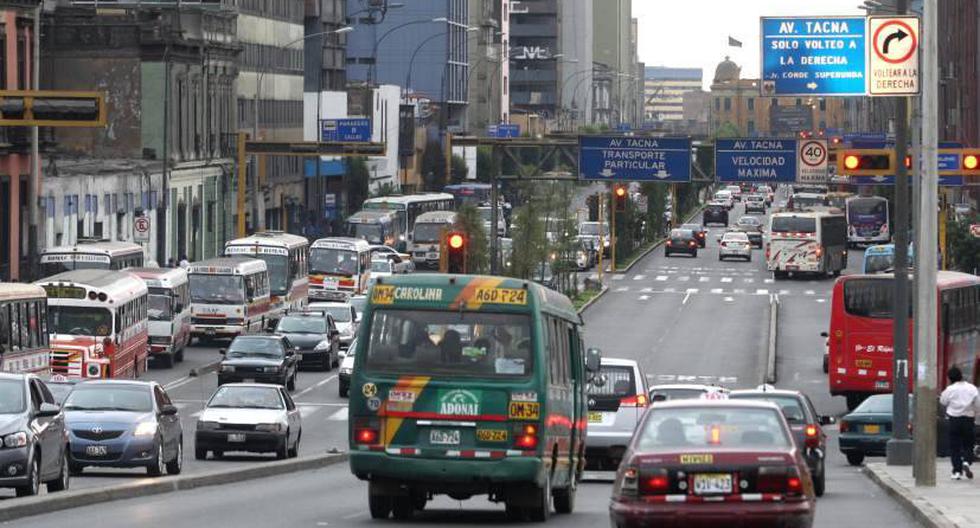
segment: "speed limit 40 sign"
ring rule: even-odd
[[[824,139],[807,139],[798,141],[798,166],[797,182],[802,183],[825,184],[829,182],[828,162],[828,142]]]

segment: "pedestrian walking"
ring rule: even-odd
[[[185,270],[189,269],[190,264],[188,259],[186,255],[182,255],[179,262],[179,267],[185,269]]]
[[[940,397],[940,403],[945,407],[948,424],[948,433],[952,466],[952,480],[959,480],[965,475],[968,479],[973,479],[971,468],[974,458],[975,428],[975,418],[980,406],[980,399],[977,387],[971,383],[963,380],[962,372],[957,366],[951,366],[947,374],[950,384],[942,393]]]

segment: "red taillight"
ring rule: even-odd
[[[792,494],[799,494],[802,490],[802,483],[800,477],[789,477],[786,482],[787,491]]]
[[[756,491],[760,493],[784,493],[788,495],[799,495],[802,491],[802,481],[796,468],[794,467],[761,467],[758,471],[756,482]]]
[[[840,421],[839,424],[839,431],[840,433],[844,433],[849,432],[850,428],[850,424],[848,422],[844,421]]]
[[[696,246],[696,242],[694,241],[690,241],[689,244],[690,247],[694,247]]]
[[[372,427],[362,427],[355,429],[354,438],[356,443],[360,444],[371,445],[378,443],[379,433],[377,429]]]
[[[819,447],[819,430],[817,426],[810,424],[811,425],[806,425],[804,430],[805,436],[805,443],[807,447],[814,448]]]
[[[642,472],[640,476],[639,483],[640,493],[644,495],[658,495],[667,494],[670,488],[668,475],[665,470],[660,470],[655,472]]]
[[[648,404],[648,399],[645,394],[638,395],[622,398],[620,402],[620,407],[646,407]]]
[[[666,243],[667,246],[671,246],[672,245],[672,241],[671,240],[667,240]]]
[[[353,287],[355,283],[356,282],[352,279],[342,279],[337,283],[342,287]]]
[[[521,433],[515,440],[515,446],[520,449],[525,450],[531,450],[536,449],[538,445],[537,426],[529,424],[522,426]]]

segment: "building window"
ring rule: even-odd
[[[749,120],[748,122],[747,120],[747,131],[749,135],[754,135],[755,131],[755,123],[753,120]]]
[[[771,106],[774,107],[778,107],[779,105],[779,100],[776,98],[772,98],[771,102]]]
[[[721,101],[720,99],[716,99],[715,102],[715,110],[718,111],[720,110],[721,106]]]
[[[795,106],[800,107],[802,103],[801,99],[797,98],[795,101]]]
[[[730,111],[731,109],[731,98],[727,97],[724,100],[724,110],[726,111]]]
[[[822,111],[826,111],[826,100],[822,99],[819,102],[819,110]]]
[[[755,104],[754,103],[754,98],[750,97],[747,100],[747,107],[749,111],[754,111]]]

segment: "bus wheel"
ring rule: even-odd
[[[575,476],[573,475],[567,488],[554,490],[554,497],[553,495],[555,511],[560,514],[568,514],[573,513],[575,505],[575,497],[577,485]]]
[[[524,510],[520,507],[508,501],[505,505],[505,514],[508,521],[515,522],[519,522],[524,520]]]
[[[848,411],[852,411],[862,403],[865,399],[864,395],[860,394],[846,394],[846,404]]]
[[[159,357],[163,367],[166,368],[172,368],[175,363],[175,357],[173,353],[169,354],[164,354]]]
[[[550,472],[546,475],[543,487],[532,486],[528,497],[531,497],[534,505],[526,509],[528,516],[532,522],[545,522],[549,519],[551,512],[551,498],[552,494],[551,485],[551,476]]]
[[[413,517],[415,510],[415,504],[412,496],[408,495],[400,495],[392,498],[392,511],[394,519],[399,520],[408,520]]]
[[[387,519],[391,511],[393,506],[391,497],[384,492],[383,488],[373,481],[369,483],[368,495],[369,493],[369,508],[372,519]]]

